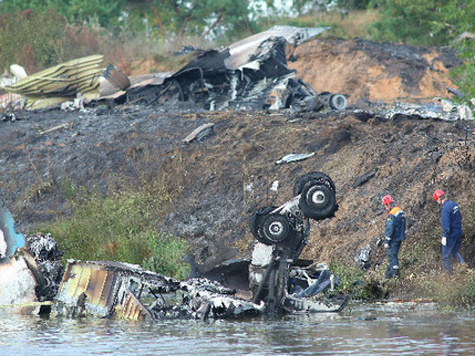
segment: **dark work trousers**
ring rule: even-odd
[[[465,262],[459,251],[461,244],[461,235],[451,238],[447,238],[446,245],[442,245],[442,252],[443,266],[447,273],[452,274],[452,269],[451,256],[453,256],[458,262],[463,264]]]
[[[388,262],[386,271],[385,276],[386,279],[390,279],[394,277],[395,276],[399,276],[399,267],[398,254],[401,243],[401,241],[392,241],[392,239],[389,243],[389,247],[387,251],[387,256]]]

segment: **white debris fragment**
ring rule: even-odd
[[[38,284],[33,273],[29,268],[24,258],[19,257],[10,259],[5,263],[1,263],[1,269],[0,298],[0,306],[15,304],[29,303],[38,301],[35,292],[35,288]]]
[[[315,155],[315,152],[311,152],[313,153],[305,154],[290,154],[283,157],[279,160],[274,163],[277,165],[300,161],[304,160]]]
[[[7,245],[3,231],[0,228],[0,260],[6,257],[7,247]]]
[[[275,181],[274,181],[270,189],[272,191],[277,191],[279,186],[279,181],[277,180]]]
[[[274,246],[270,245],[266,245],[262,243],[258,242],[255,246],[252,253],[252,260],[254,265],[259,267],[263,267],[267,266],[270,262],[272,257],[272,252],[274,248]]]
[[[466,105],[460,105],[457,107],[457,111],[459,115],[461,120],[466,120],[470,121],[473,120],[473,114],[469,107]]]
[[[473,115],[469,107],[465,105],[460,105],[453,103],[448,100],[439,98],[435,98],[430,104],[422,105],[396,102],[392,107],[381,110],[381,113],[388,119],[393,119],[399,115],[413,115],[422,118],[430,118],[439,119],[447,121],[468,120],[473,120]]]
[[[199,140],[207,136],[213,132],[214,124],[212,123],[208,123],[202,125],[197,128],[182,141],[186,144],[188,144],[195,139]]]
[[[16,80],[20,80],[28,77],[28,75],[25,69],[21,66],[17,64],[13,64],[11,65],[10,66],[10,72],[18,79]]]

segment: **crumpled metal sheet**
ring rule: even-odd
[[[401,103],[397,102],[389,107],[381,109],[380,113],[387,119],[395,119],[398,115],[411,116],[417,118],[423,118],[421,119],[432,118],[446,121],[469,120],[467,121],[473,120],[473,114],[469,107],[465,105],[459,105],[445,99],[435,98],[429,104],[419,104]]]
[[[234,291],[221,285],[217,282],[205,279],[191,279],[187,281],[181,281],[144,270],[136,265],[107,261],[82,261],[70,260],[54,303],[54,312],[58,315],[76,316],[81,315],[93,315],[99,317],[106,317],[136,320],[150,320],[184,318],[196,319],[217,318],[223,318],[247,314],[258,314],[262,312],[264,307],[234,296]]]
[[[99,79],[102,74],[103,69],[102,67],[103,55],[91,55],[59,64],[22,79],[12,84],[2,87],[6,92],[18,94],[27,97],[26,107],[35,109],[47,107],[59,104],[75,97],[79,92],[84,97],[90,100],[99,96]]]
[[[304,27],[305,28],[290,26],[275,26],[260,33],[256,34],[234,43],[229,46],[230,57],[226,59],[226,67],[230,69],[238,69],[244,67],[252,67],[253,59],[256,55],[256,52],[263,42],[264,42],[271,38],[282,37],[288,43],[296,46],[302,43],[302,42],[318,35],[329,29],[329,27],[320,27],[316,28]]]
[[[152,288],[156,290],[169,292],[177,289],[179,285],[177,281],[142,269],[138,266],[124,263],[105,261],[83,261],[69,260],[58,293],[55,298],[55,313],[71,316],[88,314],[100,317],[107,317],[124,318],[138,320],[152,319],[150,312],[136,296],[141,295],[145,288]]]
[[[177,102],[189,102],[206,110],[260,110],[264,109],[275,110],[292,106],[309,110],[321,109],[324,104],[310,106],[303,102],[304,97],[311,97],[316,95],[309,85],[295,78],[295,71],[288,68],[286,50],[289,44],[296,45],[323,32],[329,28],[302,28],[290,26],[275,26],[269,30],[256,34],[218,50],[196,51],[196,56],[178,71],[147,75],[140,79],[130,78],[132,84],[125,90],[111,88],[111,83],[103,82],[104,86],[101,90],[102,96],[97,100],[108,100],[112,99],[116,102],[138,103],[175,106]],[[152,80],[156,76],[161,80]]]

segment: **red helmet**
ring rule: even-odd
[[[436,190],[433,195],[434,200],[436,200],[436,201],[440,198],[445,194],[444,191],[440,190]]]
[[[382,199],[382,205],[390,204],[393,203],[393,198],[389,195],[385,195]]]

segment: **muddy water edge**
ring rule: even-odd
[[[3,355],[142,355],[279,355],[475,355],[475,312],[458,312],[441,310],[440,306],[432,303],[387,303],[369,304],[351,303],[342,313],[327,313],[308,315],[291,315],[280,318],[261,317],[256,319],[199,321],[195,320],[173,320],[150,323],[91,318],[69,318],[9,315],[0,313],[0,349]]]

